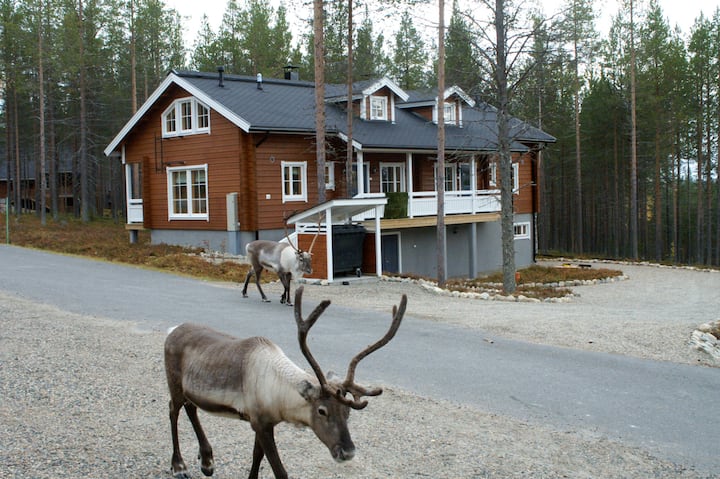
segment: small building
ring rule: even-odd
[[[243,255],[245,244],[256,239],[281,240],[288,236],[305,250],[317,237],[313,252],[314,276],[332,280],[339,274],[397,272],[437,277],[437,107],[442,104],[446,127],[445,194],[444,200],[448,255],[447,277],[472,277],[480,273],[500,269],[502,263],[497,148],[496,108],[476,102],[457,87],[447,88],[440,101],[437,91],[405,91],[388,78],[355,83],[349,99],[346,85],[327,85],[325,91],[326,135],[326,160],[324,172],[318,172],[315,139],[315,85],[288,75],[285,80],[185,71],[172,71],[105,149],[106,156],[117,158],[126,166],[128,230],[149,229],[153,243],[188,245]],[[534,262],[535,218],[538,208],[538,153],[555,138],[515,118],[511,121],[513,165],[516,263],[521,266]],[[362,233],[361,265],[343,272],[335,268],[347,251],[333,251],[333,242],[353,233]],[[325,181],[326,203],[318,204],[318,181]],[[347,131],[347,108],[354,112],[351,145]],[[352,164],[347,164],[347,148],[352,148]]]

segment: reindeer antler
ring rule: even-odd
[[[359,353],[351,360],[343,386],[346,390],[352,394],[358,407],[352,406],[357,409],[361,409],[367,405],[367,401],[360,401],[359,398],[363,396],[376,396],[382,394],[382,388],[368,389],[357,384],[354,381],[355,370],[359,362],[370,354],[376,351],[388,343],[395,335],[400,325],[405,313],[407,302],[407,297],[404,293],[401,298],[399,309],[397,306],[393,306],[392,314],[393,318],[390,328],[382,338],[373,344],[367,347]]]
[[[294,310],[296,323],[298,328],[298,338],[301,351],[314,371],[317,377],[321,387],[325,390],[330,391],[327,381],[321,368],[311,353],[307,344],[307,335],[310,329],[324,311],[330,304],[330,300],[324,300],[317,306],[305,321],[302,317],[302,294],[304,290],[304,286],[299,286],[296,291],[295,298],[295,306]]]
[[[382,388],[368,389],[354,383],[354,375],[357,364],[368,355],[384,346],[395,336],[406,310],[407,296],[403,294],[399,308],[393,305],[393,320],[388,331],[380,340],[364,349],[351,360],[346,377],[342,385],[342,389],[335,390],[329,385],[321,368],[311,353],[307,344],[307,334],[320,316],[330,304],[330,300],[324,300],[317,306],[305,321],[302,317],[302,295],[305,287],[301,286],[296,289],[295,300],[295,317],[298,330],[298,335],[301,351],[317,376],[320,386],[326,394],[333,396],[342,403],[357,410],[362,409],[369,403],[365,400],[359,400],[364,396],[376,396],[382,393]],[[353,397],[352,401],[344,396],[345,391],[350,392]]]
[[[317,230],[316,234],[312,241],[308,250],[308,253],[312,254],[312,250],[315,243],[320,233],[321,228],[321,224],[320,215],[318,215]]]
[[[283,223],[285,235],[285,237],[287,240],[289,245],[297,252],[299,252],[300,251],[298,247],[297,249],[289,237],[289,235],[287,227],[287,223],[284,221]]]

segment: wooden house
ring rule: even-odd
[[[446,127],[445,204],[448,256],[447,277],[466,277],[501,268],[500,202],[497,161],[496,109],[486,104],[478,104],[458,87],[447,88],[439,103],[437,91],[406,92],[388,78],[354,83],[352,98],[348,98],[347,85],[327,85],[325,91],[326,133],[327,137],[325,172],[318,172],[316,157],[314,84],[287,75],[284,80],[173,70],[105,149],[106,156],[118,157],[126,167],[128,230],[150,229],[152,242],[198,246],[243,255],[245,244],[256,239],[280,240],[289,235],[305,249],[318,236],[313,252],[314,277],[332,280],[344,274],[397,272],[436,276],[437,154],[437,104],[443,104]],[[511,150],[513,155],[516,263],[521,267],[534,261],[534,220],[538,207],[537,159],[539,151],[554,137],[513,118]],[[353,109],[351,174],[347,175],[347,108]],[[318,181],[325,181],[326,201],[319,205]]]

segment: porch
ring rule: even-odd
[[[353,166],[353,181],[351,197],[360,199],[387,198],[388,202],[382,219],[415,218],[436,216],[438,209],[438,172],[435,154],[408,152],[404,153],[368,152],[356,151],[357,162]],[[472,215],[490,213],[497,213],[501,210],[500,191],[497,187],[497,170],[494,158],[486,154],[456,155],[445,163],[444,198],[444,215]],[[371,210],[352,218],[356,222],[375,218],[375,211]]]

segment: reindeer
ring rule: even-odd
[[[292,306],[290,298],[290,284],[292,278],[299,279],[305,274],[312,274],[311,262],[312,258],[312,250],[320,229],[314,238],[307,253],[295,247],[286,235],[287,242],[279,242],[267,240],[258,240],[248,243],[246,247],[246,253],[252,267],[247,273],[242,293],[243,297],[247,297],[247,289],[251,276],[255,275],[255,283],[261,295],[263,302],[270,302],[266,296],[260,285],[260,278],[262,271],[266,268],[276,272],[282,284],[284,289],[280,302]]]
[[[382,388],[367,388],[354,383],[355,369],[360,361],[389,342],[397,332],[406,309],[407,297],[403,294],[399,307],[393,306],[391,327],[382,338],[359,353],[351,360],[344,381],[332,376],[326,377],[307,345],[308,332],[329,305],[329,300],[322,301],[305,321],[302,317],[302,303],[303,285],[296,290],[294,311],[300,348],[315,375],[306,372],[290,360],[277,345],[263,337],[239,339],[203,326],[186,323],[172,330],[165,342],[165,365],[170,395],[170,416],[173,451],[171,463],[172,473],[176,479],[190,479],[180,452],[177,423],[180,409],[184,407],[198,439],[202,472],[208,477],[214,473],[213,452],[198,419],[197,409],[248,421],[256,436],[249,479],[257,479],[262,459],[266,456],[276,479],[287,479],[288,475],[281,462],[274,438],[274,427],[281,422],[309,427],[328,448],[333,458],[340,463],[354,458],[355,450],[347,425],[350,409],[362,410],[368,403],[363,397],[381,395]]]

